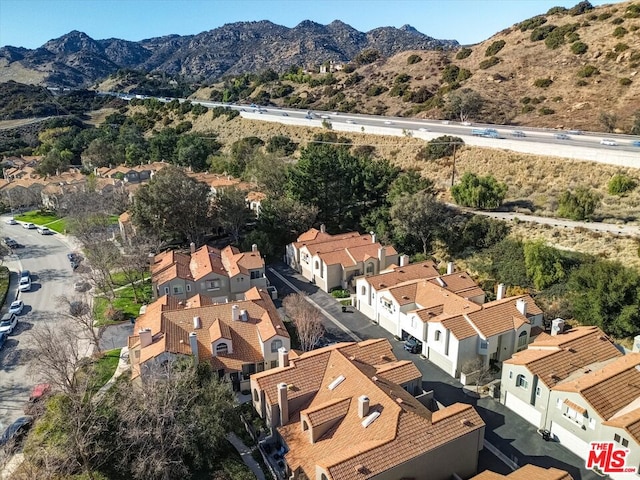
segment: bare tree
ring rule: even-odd
[[[476,358],[476,359],[468,361],[463,365],[461,371],[467,375],[473,375],[473,382],[476,388],[476,393],[479,393],[479,388],[487,383],[491,378],[491,372],[490,368],[481,358]]]
[[[84,250],[91,266],[91,277],[98,290],[105,295],[111,304],[115,295],[115,285],[111,273],[113,269],[117,267],[121,257],[121,254],[114,242],[106,241],[99,242],[85,243]]]
[[[85,333],[87,337],[94,346],[96,352],[101,353],[100,340],[104,329],[95,326],[95,316],[92,308],[86,297],[80,298],[72,298],[66,295],[62,295],[57,298],[57,305],[61,307],[60,314],[67,318],[81,330]]]
[[[287,316],[291,318],[296,329],[302,351],[309,351],[314,348],[325,333],[324,327],[321,321],[322,316],[320,312],[307,300],[306,296],[300,293],[297,293],[286,296],[283,301],[283,305]]]

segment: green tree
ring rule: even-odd
[[[470,119],[475,117],[481,110],[484,104],[484,100],[480,94],[470,89],[465,89],[467,88],[450,93],[445,106],[445,112],[448,117],[452,119],[457,118],[462,122],[468,121]]]
[[[605,333],[621,338],[636,334],[640,328],[640,279],[638,274],[634,269],[628,268],[616,262],[598,260],[583,265],[572,273],[569,278],[568,285],[573,314],[578,321],[583,324],[599,326]]]
[[[562,257],[559,251],[547,245],[541,240],[525,242],[523,246],[527,275],[536,289],[541,290],[565,278],[566,273],[562,261]]]
[[[620,174],[620,173],[613,176],[608,183],[608,193],[611,195],[623,195],[628,192],[632,190],[637,186],[637,182],[626,174]]]
[[[222,145],[213,138],[206,139],[194,134],[186,134],[180,136],[177,142],[176,149],[176,162],[178,165],[190,168],[192,171],[197,172],[205,171],[207,168],[207,160],[209,155],[216,154]]]
[[[178,135],[174,128],[167,128],[154,135],[149,141],[149,156],[152,161],[163,161],[171,163],[174,163],[176,154],[176,150],[178,139]]]
[[[406,170],[399,174],[391,183],[387,195],[387,199],[390,204],[394,203],[396,199],[403,195],[409,195],[424,191],[432,195],[435,195],[435,189],[433,181],[427,178],[421,176],[419,172],[415,170]]]
[[[185,241],[201,244],[205,234],[211,231],[213,221],[209,186],[190,177],[179,167],[168,166],[159,171],[149,182],[138,189],[134,197],[131,209],[133,223],[145,233],[168,242],[175,241]]]
[[[518,286],[526,288],[531,286],[526,270],[523,246],[522,242],[509,238],[505,239],[486,249],[482,253],[471,262],[472,268],[486,275],[497,282],[513,286]]]
[[[73,153],[69,150],[60,150],[55,147],[48,151],[43,160],[39,162],[35,169],[38,174],[44,176],[49,176],[56,175],[67,170],[69,168],[74,157]]]
[[[432,194],[424,191],[422,191],[409,195],[404,195],[396,199],[390,211],[391,220],[394,228],[395,234],[401,238],[412,238],[418,241],[421,245],[423,254],[427,255],[434,239],[437,237],[441,229],[442,220],[447,216],[447,209],[445,205],[437,200]]]
[[[447,135],[444,135],[428,141],[426,146],[421,149],[416,156],[417,159],[422,160],[435,160],[453,155],[454,150],[460,148],[465,143],[461,138]]]
[[[91,141],[91,142],[82,154],[82,162],[85,168],[91,169],[96,167],[115,166],[119,165],[125,162],[125,151],[123,145],[112,141],[104,137],[100,137]]]
[[[249,136],[236,141],[231,146],[231,160],[229,173],[237,177],[243,176],[247,165],[259,152],[264,143],[260,138],[253,136]]]
[[[634,117],[634,122],[630,132],[630,134],[635,135],[640,135],[640,110],[639,110],[635,112]]]
[[[563,217],[578,221],[587,219],[591,217],[600,203],[600,196],[596,193],[585,187],[578,187],[574,192],[566,191],[559,197],[557,213],[560,217]]]
[[[475,173],[467,172],[463,176],[458,184],[454,185],[451,189],[451,194],[458,205],[475,208],[483,209],[494,209],[500,206],[505,197],[507,192],[507,188],[506,184],[499,182],[492,176],[478,177]]]
[[[281,154],[287,156],[291,155],[295,152],[297,148],[297,144],[290,139],[289,137],[281,135],[275,135],[277,136],[270,137],[267,143],[266,150],[269,153],[274,153]]]
[[[248,209],[247,205],[245,192],[236,188],[226,188],[215,198],[215,207],[217,222],[224,230],[232,236],[233,242],[237,245],[240,239],[240,233],[252,216],[252,212]]]

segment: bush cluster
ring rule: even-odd
[[[588,47],[585,43],[577,41],[571,45],[571,50],[574,54],[579,55],[581,55],[587,52],[588,48]]]
[[[550,86],[553,82],[554,81],[550,78],[539,78],[534,81],[534,86],[541,88],[546,88]]]
[[[517,25],[521,32],[524,32],[529,30],[533,30],[541,26],[547,22],[547,18],[542,15],[538,15],[524,21]]]
[[[408,65],[412,65],[418,63],[422,61],[422,59],[419,55],[415,54],[413,54],[408,57],[407,62]]]
[[[625,174],[615,174],[610,180],[608,184],[608,193],[611,195],[622,195],[634,189],[637,185],[636,181],[627,175]]]
[[[623,27],[620,26],[616,28],[612,34],[615,38],[620,38],[627,34],[629,32]]]
[[[470,56],[472,52],[472,49],[465,47],[458,51],[456,55],[456,59],[461,60],[466,58]]]
[[[592,65],[586,65],[578,70],[577,75],[578,77],[583,78],[588,78],[594,75],[596,75],[600,73],[597,67],[596,67]]]
[[[506,42],[503,40],[498,40],[496,41],[495,41],[486,49],[485,54],[486,57],[490,57],[493,56],[499,52],[505,46]]]
[[[489,58],[480,62],[479,67],[481,69],[487,69],[500,63],[500,59],[497,57],[493,56]]]

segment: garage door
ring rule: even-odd
[[[537,410],[532,406],[514,395],[510,395],[509,392],[505,392],[505,405],[510,409],[537,427],[540,427],[541,417],[541,412]]]
[[[438,367],[443,370],[449,375],[455,377],[457,373],[454,371],[452,361],[448,359],[430,347],[428,350],[428,359],[434,364]]]
[[[553,422],[551,423],[551,432],[553,436],[557,437],[557,438],[561,444],[583,459],[587,459],[589,448],[589,444],[579,438],[568,430]]]
[[[379,314],[379,325],[393,335],[397,335],[397,327],[395,322],[391,319]]]

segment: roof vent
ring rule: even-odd
[[[403,403],[403,399],[398,397],[397,399],[396,397],[396,401],[398,404],[402,404]]]
[[[405,300],[409,300],[409,297],[405,295],[401,297],[403,298],[401,299]]]
[[[474,425],[473,424],[470,420],[466,419],[461,419],[461,424],[464,426],[470,427]]]
[[[446,287],[446,283],[444,281],[441,277],[436,277],[436,282],[442,287]]]
[[[372,381],[377,382],[378,380],[377,376],[373,376],[372,379]]]
[[[380,411],[374,411],[374,412],[367,416],[361,423],[364,428],[366,428],[372,424],[380,415]]]
[[[340,375],[328,385],[328,389],[331,390],[333,390],[346,379],[345,378],[343,375]]]

